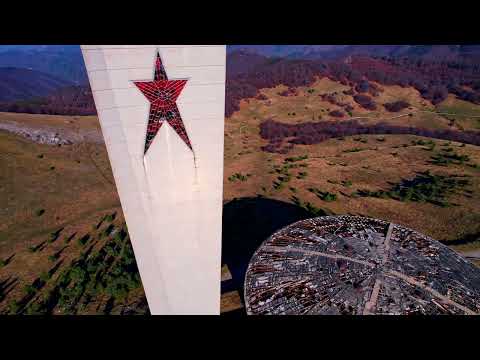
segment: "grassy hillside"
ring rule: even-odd
[[[341,103],[349,103],[353,108],[352,117],[364,117],[360,121],[370,124],[386,121],[390,123],[435,129],[460,128],[458,124],[450,124],[449,119],[443,115],[418,111],[435,111],[464,106],[463,102],[452,97],[435,108],[432,104],[421,98],[415,89],[395,86],[382,86],[383,91],[374,99],[377,104],[377,111],[367,111],[353,101],[351,96],[341,93],[348,87],[327,79],[321,79],[309,88],[297,88],[294,96],[279,96],[286,87],[262,90],[263,99],[247,99],[241,102],[241,110],[235,113],[226,121],[225,148],[225,200],[242,197],[259,195],[284,201],[311,205],[328,213],[343,214],[348,213],[387,219],[416,229],[439,240],[451,241],[480,231],[480,182],[479,178],[480,150],[477,146],[439,140],[430,143],[430,139],[409,135],[367,135],[347,137],[343,139],[331,139],[316,145],[297,145],[286,155],[261,152],[261,147],[268,143],[259,137],[259,124],[269,118],[292,124],[310,121],[343,121],[328,115],[333,110],[343,110],[339,106],[320,100],[318,94],[335,93]],[[455,193],[448,195],[453,206],[443,208],[428,202],[400,201],[394,199],[356,196],[357,190],[386,191],[403,180],[413,179],[419,173],[427,170],[434,174],[450,176],[458,175],[468,177],[470,183],[467,193]],[[411,107],[397,114],[387,112],[382,104],[399,99],[408,101]],[[461,117],[462,128],[475,129],[476,118]],[[469,104],[468,115],[480,116],[480,106]],[[439,161],[451,156],[468,157],[468,161]],[[287,158],[297,157],[307,155],[307,159],[293,163],[287,162]],[[242,182],[235,174],[247,176]],[[411,112],[413,116],[397,117]],[[331,197],[324,193],[336,195]],[[466,109],[461,115],[467,114]]]
[[[225,147],[223,259],[230,274],[222,285],[223,309],[241,309],[243,274],[253,250],[276,229],[300,218],[330,214],[354,214],[384,219],[410,227],[451,245],[457,251],[475,251],[480,249],[480,149],[476,146],[410,135],[361,135],[329,139],[314,145],[295,145],[287,154],[269,153],[261,150],[269,142],[259,136],[260,123],[268,119],[293,124],[305,122],[341,122],[353,117],[366,124],[374,124],[383,121],[393,124],[434,129],[476,130],[480,106],[464,102],[451,96],[436,106],[421,98],[415,89],[383,85],[377,96],[372,97],[378,107],[373,111],[365,110],[347,93],[350,87],[322,78],[309,87],[290,89],[287,96],[279,95],[289,89],[284,86],[261,90],[263,97],[242,100],[240,107],[225,123]],[[0,209],[0,313],[107,314],[125,313],[146,314],[148,310],[133,255],[97,118],[0,113],[0,121],[29,128],[54,129],[63,136],[74,140],[72,145],[57,146],[37,144],[26,138],[0,130],[0,200],[3,205]],[[405,99],[411,106],[397,113],[389,113],[382,104]],[[331,116],[333,110],[343,111],[344,117]],[[351,106],[351,115],[345,111],[346,104]]]
[[[72,145],[56,146],[38,144],[19,136],[0,130],[0,196],[2,205],[0,212],[0,313],[117,313],[123,311],[148,313],[138,274],[128,238],[125,224],[104,144],[100,143],[81,141]],[[3,121],[10,120],[39,128],[43,126],[53,127],[65,131],[77,129],[77,134],[87,131],[99,131],[98,119],[91,117],[69,117],[13,114],[2,114]]]
[[[273,119],[287,123],[299,123],[307,121],[326,121],[330,120],[339,121],[328,113],[338,110],[344,113],[343,119],[354,117],[364,124],[375,124],[385,121],[393,125],[411,126],[432,129],[476,130],[480,127],[480,106],[457,99],[451,94],[447,100],[436,106],[421,98],[417,90],[398,86],[379,86],[382,91],[372,97],[378,108],[372,111],[365,109],[355,102],[352,95],[343,94],[351,88],[326,78],[316,81],[312,86],[296,88],[296,96],[283,96],[279,95],[288,88],[282,85],[269,89],[262,89],[260,93],[265,96],[264,100],[253,98],[243,100],[240,104],[240,111],[234,113],[230,118],[234,123],[256,118],[257,120]],[[383,105],[389,102],[403,100],[411,104],[408,108],[396,113],[388,112]],[[353,109],[349,115],[343,107],[324,100],[320,97],[324,94],[330,95],[337,103],[350,105]],[[435,113],[452,113],[457,115],[447,115]]]

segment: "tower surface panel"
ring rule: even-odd
[[[84,45],[82,50],[110,161],[150,310],[152,314],[220,314],[221,229],[223,182],[223,141],[225,98],[225,46],[149,45]],[[181,81],[182,87],[175,86]]]

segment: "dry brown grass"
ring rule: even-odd
[[[123,216],[104,144],[88,143],[84,142],[73,145],[56,146],[36,144],[20,136],[0,131],[0,203],[0,258],[5,259],[14,255],[8,265],[0,269],[1,280],[9,279],[18,279],[18,283],[2,303],[3,307],[12,299],[21,297],[24,286],[32,283],[42,272],[52,268],[53,264],[47,258],[65,247],[60,256],[63,266],[70,263],[83,250],[76,243],[79,237],[89,233],[93,236],[92,226],[98,223],[103,216],[109,213],[117,212],[117,221],[122,222]],[[1,113],[2,121],[12,121],[40,129],[44,126],[75,130],[79,128],[99,132],[99,126],[97,117],[76,117],[18,114],[9,114]],[[48,243],[49,234],[63,228],[56,242]],[[27,249],[43,243],[45,247],[33,253]],[[64,240],[74,234],[74,238],[67,244]],[[36,212],[41,209],[45,211],[40,217]]]
[[[362,123],[367,124],[375,124],[386,120],[392,125],[411,126],[433,129],[478,130],[480,126],[479,118],[457,117],[455,123],[451,124],[450,117],[422,111],[454,111],[460,114],[480,115],[480,106],[456,99],[453,95],[449,95],[448,99],[436,107],[421,97],[418,91],[412,88],[403,88],[397,85],[387,86],[376,84],[382,91],[373,99],[377,105],[377,109],[373,111],[364,109],[355,102],[352,96],[343,94],[349,87],[325,78],[322,78],[309,87],[297,87],[297,96],[280,97],[279,93],[287,89],[287,87],[280,85],[274,88],[260,90],[269,100],[246,99],[241,101],[240,110],[231,116],[231,120],[235,123],[242,123],[260,119],[272,119],[288,123],[298,123],[308,121],[340,121],[328,115],[329,111],[336,110],[344,111],[341,107],[322,100],[318,94],[333,94],[337,101],[353,106],[352,116]],[[396,113],[389,112],[384,108],[383,104],[399,100],[407,101],[411,106],[403,111]],[[412,116],[395,118],[395,116],[412,113]],[[314,90],[310,94],[308,90]],[[347,113],[345,119],[349,118]]]
[[[221,313],[224,313],[240,309],[244,307],[242,302],[241,297],[238,291],[230,291],[232,292],[228,292],[221,295]]]
[[[337,91],[340,101],[349,103],[354,107],[353,116],[372,116],[361,121],[375,123],[388,115],[381,105],[375,113],[360,108],[350,97],[340,93],[348,87],[323,78],[308,88],[298,88],[298,96],[284,97],[278,95],[285,87],[261,90],[270,100],[262,101],[251,99],[242,101],[240,110],[225,122],[225,142],[224,201],[261,194],[270,198],[291,202],[293,195],[318,207],[337,214],[349,213],[389,220],[415,229],[440,240],[456,239],[480,230],[480,187],[479,170],[464,165],[436,166],[428,163],[431,155],[438,152],[443,141],[435,140],[437,147],[433,152],[425,150],[425,146],[411,146],[411,140],[421,138],[408,135],[369,136],[349,137],[344,140],[332,139],[316,145],[297,145],[287,156],[262,152],[260,148],[268,143],[259,136],[259,123],[269,118],[290,123],[309,121],[343,121],[330,118],[327,113],[339,107],[320,100],[318,94]],[[40,274],[54,266],[47,257],[67,246],[60,256],[63,266],[78,256],[83,249],[76,244],[77,239],[87,233],[96,234],[92,227],[107,213],[117,212],[116,223],[124,222],[104,144],[83,143],[61,147],[35,144],[21,137],[0,130],[0,258],[5,259],[14,254],[9,264],[0,269],[0,279],[18,279],[18,284],[0,304],[1,311],[11,299],[21,297],[24,286],[32,283]],[[428,203],[400,202],[392,199],[356,198],[350,196],[356,189],[386,190],[394,183],[426,170],[446,174],[471,175],[472,198],[456,195],[449,200],[460,205],[444,209]],[[80,130],[98,133],[100,128],[96,117],[76,117],[1,113],[1,120],[39,127],[51,127],[76,132]],[[419,97],[415,90],[396,87],[383,87],[384,91],[374,100],[379,104],[395,100],[405,100],[417,108],[432,110],[433,106]],[[309,159],[298,162],[308,164],[307,168],[291,169],[292,178],[281,191],[271,188],[279,174],[270,174],[274,165],[282,165],[285,157],[309,154]],[[445,129],[449,122],[447,118],[433,114],[417,113],[413,116],[395,119],[391,123]],[[480,152],[478,147],[451,143],[456,153],[469,155],[472,163],[480,164]],[[306,189],[313,187],[336,194],[338,200],[330,202],[323,201]],[[235,308],[239,303],[239,293],[222,296],[222,311]],[[247,181],[229,181],[228,177],[234,173],[251,174]],[[464,128],[475,128],[477,120],[467,119],[457,123]],[[450,109],[464,105],[449,97],[443,108]],[[63,228],[58,241],[47,243],[50,233]],[[27,247],[38,245],[45,241],[44,249],[31,254]],[[295,178],[301,170],[309,173],[303,180]],[[95,303],[81,313],[95,313]],[[64,239],[75,233],[74,240],[67,244]],[[38,209],[46,209],[42,217],[35,214]],[[343,186],[341,181],[351,180],[352,186]],[[344,152],[354,148],[366,149],[359,152]],[[97,247],[102,245],[104,240],[95,239]],[[366,143],[358,142],[355,138],[366,139]],[[139,289],[138,297],[143,296],[143,290]],[[315,89],[313,93],[306,92],[311,88]],[[382,143],[376,138],[386,138]]]
[[[287,155],[263,153],[260,148],[268,142],[259,137],[259,124],[269,118],[288,123],[311,121],[312,112],[325,114],[328,109],[335,109],[334,105],[319,100],[318,93],[340,91],[346,87],[323,78],[312,86],[315,90],[312,95],[306,92],[307,88],[300,88],[296,97],[281,97],[277,93],[286,88],[280,86],[275,89],[265,89],[261,91],[270,98],[263,101],[252,99],[242,102],[240,111],[226,121],[224,200],[261,194],[279,200],[290,201],[292,194],[318,207],[339,214],[349,213],[386,219],[418,230],[439,240],[455,239],[480,230],[480,187],[479,170],[463,165],[451,165],[445,168],[429,164],[430,157],[439,151],[445,141],[435,140],[437,146],[434,151],[427,151],[423,145],[411,146],[411,140],[422,138],[410,135],[362,136],[347,137],[344,141],[332,139],[316,145],[296,145],[292,152]],[[434,173],[471,175],[473,194],[471,198],[455,195],[449,199],[460,206],[443,208],[427,203],[404,202],[388,199],[348,197],[355,189],[386,190],[391,186],[388,182],[396,183],[404,178],[411,178],[417,172],[430,170]],[[282,190],[272,190],[272,185],[279,174],[270,174],[274,164],[281,165],[286,157],[309,154],[306,179],[296,179],[295,174],[306,169],[291,169],[292,179]],[[409,101],[413,106],[432,110],[434,106],[420,98],[416,90],[393,87],[383,87],[383,91],[375,100],[378,104],[400,99]],[[449,121],[444,117],[425,113],[393,120],[391,123],[432,128],[447,128]],[[469,155],[472,163],[480,164],[480,149],[472,144],[461,148],[459,143],[451,142],[456,153]],[[325,202],[307,190],[310,186],[337,194],[337,201]],[[388,113],[380,106],[377,112],[370,113],[355,106],[354,115],[363,114],[376,117],[365,121],[374,123]],[[245,182],[231,182],[226,179],[236,172],[244,174],[251,173],[251,177]],[[350,180],[353,184],[350,188],[340,184],[341,180]],[[349,153],[343,151],[360,147],[367,150]],[[354,140],[355,138],[367,139],[367,144]],[[376,141],[381,137],[385,138],[384,142]],[[296,193],[291,192],[290,187],[297,189]],[[287,116],[295,111],[296,116]],[[340,183],[333,184],[327,180]],[[266,187],[267,193],[261,190]],[[343,101],[348,102],[347,96]]]
[[[10,113],[0,112],[0,118],[2,122],[15,122],[30,126],[37,128],[48,127],[52,127],[60,129],[70,129],[74,130],[78,128],[90,130],[93,129],[100,131],[100,125],[97,116],[76,116],[54,115],[29,114],[17,113]]]

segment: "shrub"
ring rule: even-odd
[[[336,118],[344,117],[345,114],[342,112],[338,110],[334,110],[330,112],[329,115],[333,117],[338,117]]]
[[[367,149],[358,148],[354,148],[352,149],[348,149],[343,151],[344,153],[348,153],[359,152]]]
[[[21,307],[19,303],[15,300],[11,300],[8,306],[10,314],[17,314],[19,311]]]
[[[289,89],[283,91],[277,94],[284,97],[293,96],[297,95],[297,92],[295,88],[291,87],[287,88]]]
[[[451,205],[445,199],[449,194],[453,194],[456,190],[461,189],[470,184],[469,180],[453,176],[432,175],[428,171],[417,175],[414,179],[408,180],[403,180],[399,183],[395,185],[388,191],[379,190],[381,191],[358,190],[356,195],[361,196],[383,198],[390,198],[401,201],[428,202],[437,206],[446,207]]]
[[[39,209],[36,211],[36,215],[39,216],[43,215],[45,212],[45,210],[43,209]]]
[[[323,210],[314,206],[314,205],[309,202],[307,202],[304,204],[304,208],[310,213],[314,216],[322,216],[326,215],[326,212]]]
[[[104,231],[104,235],[107,236],[108,236],[113,232],[115,228],[113,224],[110,224]],[[87,239],[88,241],[88,238]]]
[[[25,293],[29,296],[34,294],[37,290],[34,286],[30,285],[26,285],[23,290],[24,290]]]
[[[244,175],[240,173],[236,173],[232,175],[227,179],[231,182],[234,182],[238,180],[244,182],[242,181],[247,181],[248,177],[252,176],[250,175],[252,174],[248,174]]]
[[[333,193],[326,191],[325,192],[315,188],[310,188],[307,190],[313,193],[322,200],[328,202],[336,201],[337,199],[337,195]]]
[[[292,157],[285,158],[284,162],[295,162],[304,160],[308,159],[308,155],[302,155],[304,156]]]
[[[47,282],[50,278],[51,277],[49,272],[42,272],[39,277],[42,281]]]
[[[27,315],[38,315],[43,314],[42,308],[42,304],[38,303],[32,303],[27,307],[26,312]]]
[[[282,190],[285,186],[283,182],[274,182],[273,184],[273,188],[276,190]]]
[[[49,239],[47,241],[48,243],[52,243],[57,239],[58,235],[58,233],[54,232],[55,233],[51,233]]]
[[[361,94],[358,94],[354,96],[354,101],[364,108],[368,110],[376,110],[376,105],[370,96]]]
[[[384,107],[390,112],[398,112],[404,109],[409,107],[410,105],[408,102],[401,100],[393,102],[384,104]]]
[[[88,241],[90,237],[90,236],[91,235],[87,234],[77,240],[77,242],[80,246],[84,246]]]
[[[438,153],[437,155],[431,156],[432,161],[429,162],[436,165],[444,166],[448,166],[449,164],[462,165],[466,162],[468,162],[470,159],[468,155],[460,155],[454,152],[453,152],[451,148],[447,149],[446,153]]]
[[[337,197],[337,195],[332,193],[327,192],[323,195],[322,195],[321,199],[328,202],[335,201],[336,201]]]
[[[369,91],[369,82],[364,80],[363,79],[355,88],[355,90],[359,93],[364,93]]]

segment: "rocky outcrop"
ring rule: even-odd
[[[87,142],[102,143],[103,141],[102,135],[100,131],[84,130],[80,130],[81,134],[69,129],[64,129],[45,127],[34,128],[30,126],[13,122],[0,122],[0,130],[4,130],[23,137],[39,144],[56,145],[68,145],[85,141]]]

